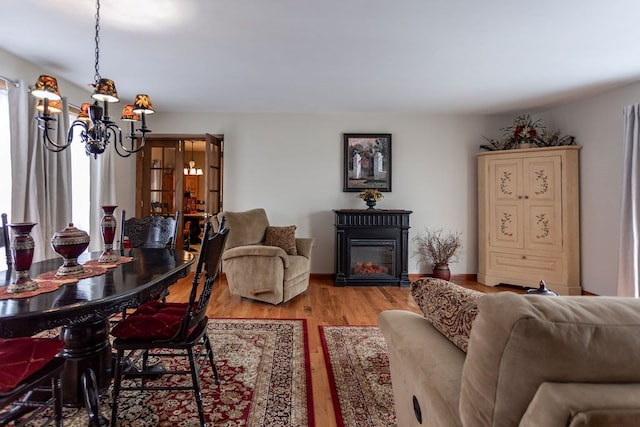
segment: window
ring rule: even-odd
[[[0,213],[7,213],[9,216],[9,220],[11,220],[11,190],[12,186],[11,175],[11,155],[2,155],[0,158],[0,180],[3,184],[0,187]],[[10,137],[9,114],[8,101],[7,84],[5,80],[0,79],[0,151],[3,153],[10,153]]]
[[[90,162],[87,158],[83,144],[75,142],[70,145],[72,170],[72,221],[77,228],[88,231],[90,227]],[[2,153],[10,153],[10,146],[9,104],[6,80],[0,78],[0,149]],[[11,192],[12,188],[11,171],[11,156],[3,155],[0,159],[0,180],[3,184],[0,188],[0,213],[7,213],[11,222]],[[79,109],[70,106],[69,111],[69,119],[71,123],[77,116]]]

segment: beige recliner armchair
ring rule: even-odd
[[[220,212],[213,220],[215,229],[222,217],[226,217],[226,224],[229,229],[229,235],[223,255],[223,268],[231,294],[275,304],[285,302],[306,290],[309,284],[313,238],[295,238],[295,226],[281,227],[270,226],[265,210],[259,208],[241,212]]]

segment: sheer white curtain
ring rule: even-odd
[[[10,216],[11,214],[11,158],[10,153],[11,149],[10,142],[9,109],[8,92],[4,89],[0,89],[0,149],[3,154],[0,158],[0,181],[3,185],[0,185],[0,213],[5,213]],[[13,84],[11,81],[6,84]],[[7,80],[0,80],[0,82]]]
[[[640,103],[624,107],[624,128],[623,141],[624,155],[622,195],[619,264],[618,273],[618,284],[617,295],[624,296],[639,297],[640,285]]]
[[[116,149],[109,144],[104,153],[100,154],[95,162],[91,156],[92,165],[91,170],[91,179],[92,185],[90,214],[91,216],[91,240],[89,248],[90,251],[102,250],[102,241],[100,227],[100,222],[102,215],[102,211],[100,207],[104,205],[116,205],[115,178],[115,157],[114,150]],[[116,218],[119,218],[119,214],[117,214]]]
[[[50,247],[50,240],[54,233],[67,225],[71,218],[71,167],[70,154],[67,150],[57,153],[46,150],[41,143],[42,135],[36,119],[35,98],[29,95],[27,87],[22,80],[19,87],[9,87],[11,147],[12,165],[12,201],[11,222],[33,222],[37,223],[32,232],[35,243],[34,261],[58,256]],[[65,142],[68,125],[68,115],[60,114],[57,118],[57,128],[53,136],[56,141]],[[63,98],[62,103],[63,111],[67,111],[67,101]]]

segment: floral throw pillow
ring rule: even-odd
[[[444,280],[432,278],[423,278],[411,283],[411,293],[415,301],[422,311],[425,317],[430,320],[434,327],[460,349],[466,353],[473,321],[478,313],[477,301],[484,293],[465,288],[453,283]]]
[[[295,235],[296,225],[290,226],[270,226],[266,228],[265,245],[270,246],[276,246],[281,248],[286,251],[288,255],[297,255]]]

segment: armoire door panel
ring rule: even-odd
[[[562,252],[562,225],[561,210],[556,206],[543,206],[535,205],[526,210],[528,214],[527,218],[528,226],[525,232],[525,247],[535,250],[553,251]]]
[[[497,247],[510,248],[522,248],[524,242],[522,230],[522,210],[518,205],[510,204],[495,204],[494,208],[491,212],[490,245]]]
[[[490,180],[493,184],[490,191],[491,200],[498,201],[513,200],[517,200],[521,190],[521,173],[519,172],[521,168],[521,161],[507,160],[498,160],[490,162],[489,168]]]
[[[553,156],[555,157],[532,158],[523,160],[525,194],[529,200],[533,201],[554,202],[561,199],[561,156]]]

